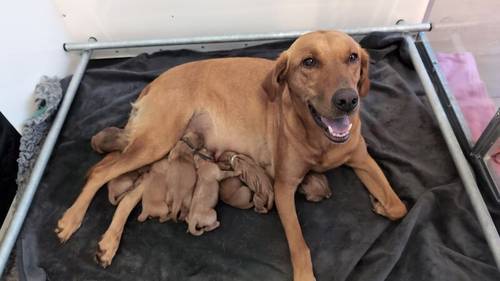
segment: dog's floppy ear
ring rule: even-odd
[[[369,74],[369,56],[367,52],[363,49],[361,49],[360,58],[361,67],[360,68],[360,76],[357,87],[358,87],[358,92],[361,97],[363,97],[367,96],[369,91],[370,85],[370,81],[368,76]]]
[[[276,61],[274,67],[267,76],[265,80],[262,85],[264,89],[271,101],[274,101],[283,91],[285,86],[286,78],[288,67],[288,54],[285,50],[279,57]]]

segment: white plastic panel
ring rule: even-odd
[[[67,54],[62,48],[62,43],[69,40],[61,18],[51,0],[18,0],[14,1],[2,1],[2,7],[0,11],[0,31],[2,36],[0,58],[0,110],[13,125],[19,130],[24,120],[30,116],[33,111],[32,104],[32,94],[35,86],[42,75],[64,77],[73,71],[76,54]]]
[[[359,0],[355,1],[341,0],[255,0],[251,1],[219,0],[204,1],[194,0],[159,0],[137,1],[109,0],[54,0],[73,41],[86,41],[90,35],[102,41],[217,35],[225,34],[264,33],[276,31],[290,31],[301,30],[392,25],[399,19],[404,19],[409,23],[421,23],[429,0]]]

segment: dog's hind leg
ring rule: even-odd
[[[131,133],[130,142],[123,152],[114,152],[109,154],[92,168],[89,173],[87,181],[78,197],[71,207],[67,210],[57,224],[56,233],[61,242],[68,240],[71,236],[80,226],[84,216],[93,198],[99,189],[110,180],[130,171],[143,167],[165,156],[182,136],[192,114],[190,110],[171,112],[171,116],[165,116],[161,114],[153,115],[137,116],[140,120],[132,120],[139,125],[132,126]],[[179,107],[185,109],[187,107]]]
[[[62,218],[58,221],[56,231],[57,235],[61,242],[68,240],[71,236],[80,226],[84,216],[92,200],[99,189],[107,182],[125,173],[149,164],[154,161],[160,158],[167,153],[171,146],[147,146],[141,142],[134,142],[127,150],[122,153],[118,152],[114,152],[109,154],[102,160],[92,167],[88,176],[87,181],[78,197],[71,207],[65,212]]]
[[[98,248],[96,254],[96,261],[104,268],[110,265],[118,249],[124,228],[124,227],[129,216],[134,207],[138,204],[142,196],[144,188],[144,184],[139,183],[136,188],[128,192],[120,202],[114,214],[111,224],[102,237],[102,238],[98,244]],[[137,180],[141,182],[141,179]]]

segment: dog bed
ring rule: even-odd
[[[370,34],[360,42],[371,54],[370,76],[372,83],[370,94],[362,100],[363,131],[370,153],[380,165],[394,189],[409,207],[409,214],[399,222],[392,222],[372,212],[368,193],[350,168],[342,167],[326,172],[333,194],[331,198],[319,203],[306,202],[303,196],[297,195],[297,210],[305,238],[310,248],[317,280],[455,280],[500,280],[500,274],[494,265],[493,259],[428,104],[418,78],[413,69],[402,38],[397,35]],[[285,236],[275,209],[268,214],[261,215],[249,210],[237,210],[221,203],[217,206],[221,227],[198,238],[186,233],[186,225],[169,222],[161,224],[156,221],[137,222],[140,206],[133,211],[126,226],[119,250],[110,267],[106,269],[99,267],[94,260],[97,243],[109,224],[115,209],[107,200],[106,188],[101,189],[91,205],[81,227],[69,241],[60,246],[53,231],[57,221],[78,195],[84,183],[87,170],[102,157],[91,150],[89,138],[104,127],[125,125],[133,102],[144,86],[167,69],[185,62],[216,57],[245,56],[274,58],[292,42],[280,42],[237,50],[202,53],[186,50],[161,52],[150,55],[143,54],[134,58],[92,61],[83,79],[34,200],[17,245],[17,262],[21,280],[253,280],[290,280],[292,271]],[[499,225],[498,210],[492,210],[495,223]],[[69,82],[67,78],[61,81],[64,89]]]

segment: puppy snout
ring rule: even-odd
[[[344,112],[348,113],[355,109],[358,103],[358,96],[355,90],[351,88],[343,88],[336,91],[332,98],[332,102],[335,107],[340,110]]]

